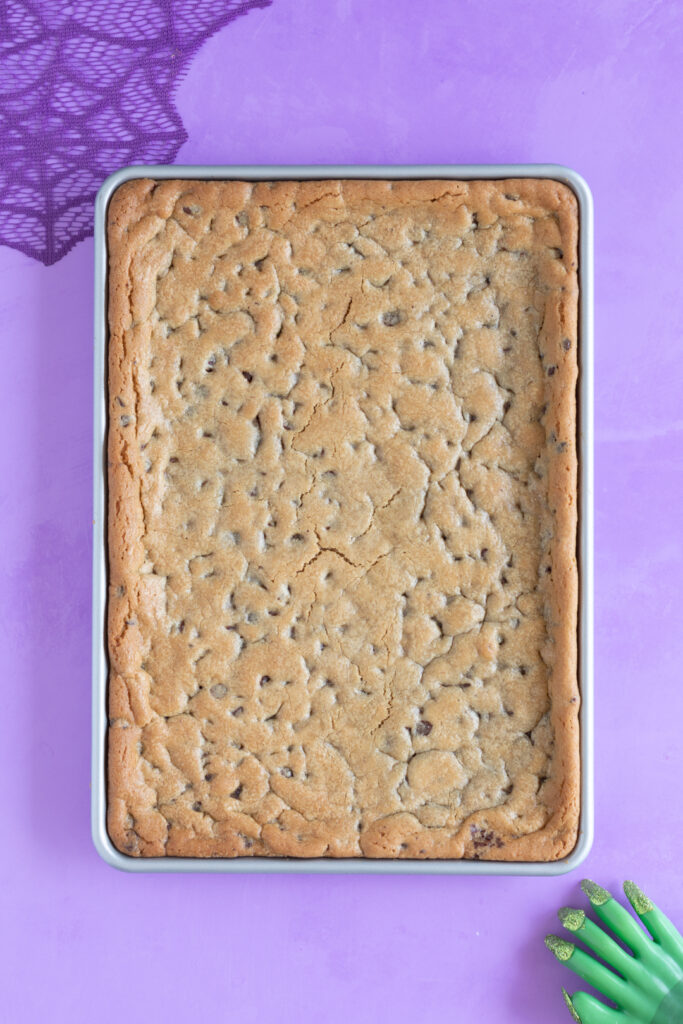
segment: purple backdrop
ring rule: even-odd
[[[188,136],[177,157],[187,163],[555,161],[572,165],[589,180],[596,203],[596,629],[597,839],[584,872],[610,887],[631,876],[683,924],[680,878],[683,686],[683,629],[681,622],[683,462],[681,247],[683,128],[680,117],[683,13],[678,4],[583,0],[569,4],[425,0],[278,0],[227,26],[201,48],[177,90],[177,106]],[[4,568],[0,580],[3,813],[0,902],[1,1016],[12,1024],[141,1021],[337,1022],[490,1021],[505,1023],[568,1021],[558,990],[571,978],[544,950],[541,937],[555,926],[555,908],[577,900],[578,875],[547,879],[336,877],[126,876],[100,863],[89,838],[92,239],[86,239],[49,269],[10,248],[0,248],[0,307],[2,318],[0,517]]]

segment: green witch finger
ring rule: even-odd
[[[563,998],[573,1020],[579,1024],[583,1024],[570,995],[564,987],[562,989]]]
[[[624,1024],[629,1020],[622,1012],[608,1007],[596,998],[584,992],[578,992],[571,998],[564,988],[563,993],[568,1010],[577,1024]]]
[[[581,888],[602,921],[609,926],[616,935],[648,966],[661,966],[661,957],[660,952],[647,937],[625,908],[613,898],[611,894],[605,889],[588,879],[584,879],[581,883]]]
[[[615,1002],[622,1008],[637,1018],[646,1021],[651,1020],[658,1002],[628,983],[578,948],[574,944],[554,935],[548,935],[545,940],[546,945],[560,962],[564,964],[580,977]]]
[[[633,881],[625,881],[623,885],[624,891],[633,908],[655,941],[672,959],[681,970],[683,976],[683,938],[674,925],[642,891]]]
[[[588,918],[583,910],[563,907],[557,914],[564,927],[579,938],[611,967],[618,972],[627,980],[639,986],[645,993],[649,993],[658,1002],[669,988],[666,981],[648,971],[637,959],[627,953],[608,935]]]

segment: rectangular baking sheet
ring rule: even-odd
[[[125,168],[108,177],[97,195],[95,213],[94,394],[94,467],[92,645],[92,761],[91,816],[93,842],[98,853],[109,865],[132,872],[257,872],[502,875],[558,875],[574,869],[585,859],[592,845],[594,805],[593,774],[593,268],[593,213],[591,192],[580,174],[560,165],[495,165],[211,166],[140,166]],[[556,862],[505,862],[462,860],[431,860],[244,857],[215,859],[161,857],[157,858],[128,858],[114,847],[106,828],[106,769],[108,660],[106,636],[107,561],[106,535],[107,325],[107,266],[106,213],[112,195],[122,183],[136,178],[218,180],[395,179],[497,179],[522,177],[547,178],[563,182],[576,193],[579,209],[579,370],[578,397],[579,523],[578,550],[579,582],[579,677],[580,693],[581,813],[578,843],[570,855]]]

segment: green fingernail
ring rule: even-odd
[[[574,1006],[570,996],[566,989],[562,988],[562,992],[567,1008],[571,1015],[573,1020],[578,1024],[582,1024],[581,1019],[579,1015]]]
[[[623,885],[624,892],[632,906],[638,915],[643,915],[653,910],[655,905],[652,902],[634,882],[630,881],[625,881]]]
[[[603,905],[612,898],[611,894],[605,889],[589,879],[584,879],[581,883],[581,888],[590,901],[592,905],[599,907]]]
[[[558,912],[558,916],[564,927],[573,932],[579,931],[584,925],[586,916],[584,910],[567,907],[563,907]]]
[[[574,944],[554,935],[548,935],[545,939],[545,945],[556,957],[561,962],[567,962],[573,954],[576,948]]]

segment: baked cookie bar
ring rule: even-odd
[[[577,203],[570,189],[550,179],[495,181],[132,181],[117,189],[109,210],[108,643],[109,647],[108,828],[116,846],[130,856],[469,858],[546,861],[568,855],[576,841],[579,813],[577,642]]]

